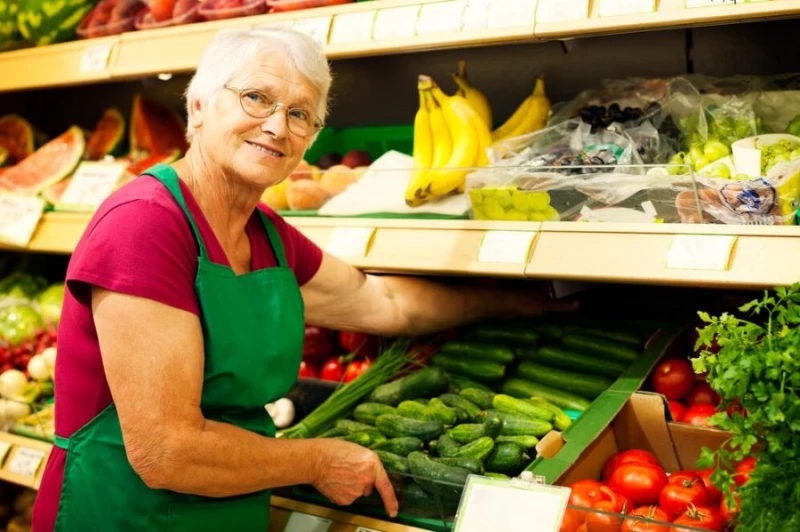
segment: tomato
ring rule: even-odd
[[[719,503],[722,498],[722,494],[720,490],[713,484],[711,480],[711,476],[715,469],[713,467],[708,469],[700,470],[697,472],[700,477],[703,481],[711,497],[713,503],[715,504]]]
[[[345,371],[344,376],[344,382],[347,383],[357,378],[361,375],[368,370],[371,365],[371,360],[367,358],[360,361],[357,360],[349,363]]]
[[[706,404],[700,404],[692,406],[688,409],[681,422],[701,427],[712,427],[708,420],[709,418],[717,413],[716,407]]]
[[[681,422],[683,417],[687,411],[687,407],[682,403],[678,401],[674,400],[669,400],[668,403],[669,410],[673,421],[677,422]]]
[[[742,486],[750,480],[750,476],[756,465],[756,459],[752,457],[748,457],[739,462],[732,477],[738,486]]]
[[[339,332],[338,337],[339,345],[349,353],[355,353],[357,357],[364,357],[373,358],[378,355],[379,340],[376,336],[364,333],[356,332]]]
[[[726,497],[720,502],[720,512],[726,524],[733,524],[734,521],[738,513],[741,502],[738,494],[734,494],[734,508],[729,508]]]
[[[728,406],[726,410],[727,413],[730,418],[734,418],[735,414],[739,414],[742,418],[747,416],[747,412],[745,408],[741,406],[739,399],[737,398],[732,401]]]
[[[695,381],[694,373],[691,365],[687,360],[679,359],[672,359],[663,362],[656,367],[653,373],[652,384],[654,391],[663,395],[668,399],[675,400],[681,399],[689,393],[693,386]]]
[[[324,362],[332,356],[334,347],[332,333],[329,329],[313,326],[306,326],[303,347],[302,359],[313,363],[320,363]]]
[[[614,501],[600,501],[594,505],[594,509],[599,512],[587,512],[585,523],[589,532],[620,532],[623,519],[614,514],[621,512]]]
[[[653,454],[647,451],[638,449],[633,449],[618,453],[610,457],[605,463],[602,470],[602,477],[604,481],[610,479],[613,473],[620,465],[628,463],[642,463],[655,465],[660,467],[660,462]]]
[[[301,362],[298,377],[307,378],[319,378],[319,374],[317,369],[315,367],[303,360]]]
[[[614,492],[629,498],[632,503],[637,506],[647,505],[656,503],[662,490],[667,483],[667,475],[661,467],[656,465],[643,463],[628,463],[620,465],[610,477],[609,486]]]
[[[720,396],[712,389],[708,383],[704,381],[701,381],[696,383],[685,399],[686,404],[690,407],[699,404],[709,404],[714,406],[718,406],[721,400]]]
[[[583,523],[577,528],[575,532],[589,532],[586,523]]]
[[[646,519],[645,521],[629,519],[624,520],[621,532],[669,532],[669,526],[659,523],[668,523],[671,517],[663,510],[656,506],[644,506],[631,511],[628,515],[640,517]]]
[[[570,508],[567,508],[564,515],[559,532],[575,532],[578,527],[582,525],[585,519],[584,512]]]
[[[159,22],[167,20],[171,18],[176,0],[151,0],[149,4],[152,18],[156,21]]]
[[[329,359],[323,366],[321,374],[321,379],[331,381],[340,382],[344,378],[345,370],[343,363],[339,358],[335,357]]]
[[[683,514],[690,506],[711,506],[713,503],[712,498],[701,478],[692,472],[693,478],[681,478],[673,479],[671,476],[668,483],[663,489],[659,497],[659,506],[665,511],[673,516]]]
[[[605,495],[601,490],[604,486],[597,481],[586,479],[577,481],[569,486],[571,490],[571,494],[568,502],[570,505],[585,508],[590,508],[596,503],[605,499]]]
[[[720,512],[714,508],[701,506],[697,507],[691,507],[684,513],[672,522],[675,525],[680,525],[718,532],[722,532],[724,528],[724,520]],[[670,532],[686,532],[680,528],[672,528]]]
[[[698,472],[694,471],[679,471],[668,476],[668,484],[679,484],[683,482],[688,481],[702,480]]]

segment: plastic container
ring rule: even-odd
[[[206,20],[210,21],[237,18],[258,15],[266,13],[267,7],[265,0],[207,0],[202,2],[199,8],[199,14]],[[237,7],[233,5],[235,1],[240,1],[240,5]],[[214,7],[224,3],[226,7]]]
[[[265,0],[270,11],[271,12],[281,12],[301,10],[344,4],[353,2],[353,0]]]
[[[134,30],[136,17],[139,13],[147,9],[145,4],[140,0],[103,0],[85,16],[76,30],[78,37],[84,39],[113,35]]]
[[[143,10],[137,14],[134,25],[137,30],[154,29],[200,22],[204,20],[199,11],[200,6],[199,2],[195,2],[195,4],[179,16],[158,22],[153,19],[149,9]]]

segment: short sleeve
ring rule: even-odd
[[[197,247],[189,225],[177,215],[157,202],[148,200],[133,200],[115,205],[105,212],[98,212],[98,218],[90,225],[71,259],[67,274],[67,282],[83,282],[113,291],[150,299],[199,315],[199,306],[195,293],[195,280],[197,268]]]
[[[263,210],[273,222],[281,238],[286,254],[289,267],[294,271],[298,284],[302,286],[312,279],[316,274],[321,264],[323,253],[319,247],[293,226],[289,224],[279,215],[262,203],[259,208]]]

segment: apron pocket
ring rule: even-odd
[[[232,498],[220,499],[209,498],[201,502],[174,502],[169,504],[169,532],[189,532],[234,530],[238,532],[251,531],[265,532],[268,528],[270,496],[269,492]]]

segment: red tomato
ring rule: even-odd
[[[176,0],[151,0],[149,4],[152,18],[156,21],[159,22],[167,20],[171,18]]]
[[[712,498],[701,479],[696,474],[692,473],[694,479],[685,478],[673,480],[670,476],[669,483],[663,489],[659,497],[659,506],[665,511],[674,516],[682,514],[693,505],[696,506],[711,506],[713,503]]]
[[[604,486],[597,481],[587,479],[578,481],[569,486],[571,490],[571,494],[568,502],[570,505],[585,508],[591,508],[596,503],[605,499],[605,495],[601,490]]]
[[[710,345],[700,346],[696,349],[695,348],[696,343],[699,339],[699,334],[697,329],[693,329],[690,335],[690,348],[692,352],[701,352],[705,350],[709,351],[715,354],[719,352],[720,348],[719,344],[717,343],[716,338],[712,340]],[[699,326],[701,327],[705,327],[705,322]]]
[[[667,475],[661,467],[652,464],[636,463],[626,463],[618,467],[613,473],[609,482],[609,487],[615,492],[629,498],[632,503],[637,506],[649,505],[657,503],[660,494],[667,482]]]
[[[589,532],[620,532],[622,524],[622,519],[615,514],[620,512],[615,502],[609,501],[601,501],[595,504],[593,508],[600,512],[587,512],[585,523]]]
[[[712,426],[707,419],[717,413],[716,407],[708,404],[700,404],[692,406],[688,409],[681,422],[701,427],[712,427]]]
[[[683,417],[687,411],[687,407],[682,403],[678,401],[674,400],[669,400],[668,405],[671,415],[673,421],[677,422],[681,422]]]
[[[663,362],[656,367],[653,373],[652,382],[653,389],[657,392],[672,400],[676,400],[681,399],[689,393],[693,386],[695,381],[694,373],[691,365],[687,360],[679,359],[672,359]]]
[[[668,476],[668,484],[679,484],[688,481],[702,480],[698,472],[694,471],[679,471]]]
[[[699,506],[701,507],[691,507],[684,513],[674,520],[672,524],[680,525],[718,532],[722,532],[724,528],[724,520],[720,512],[714,508]],[[679,528],[672,528],[670,532],[685,532]]]
[[[325,364],[322,369],[321,375],[321,379],[331,381],[340,382],[344,378],[345,370],[344,366],[339,358],[330,358]]]
[[[708,469],[700,470],[697,472],[700,477],[703,481],[710,495],[711,495],[712,501],[715,504],[719,503],[722,498],[722,494],[720,490],[712,483],[711,479],[711,475],[714,471],[716,469],[712,467]]]
[[[668,523],[671,517],[663,510],[656,506],[646,506],[640,507],[632,511],[629,515],[645,518],[646,521],[627,519],[623,522],[621,532],[669,532],[669,527],[659,523]]]
[[[745,408],[741,406],[739,399],[734,399],[729,405],[726,410],[727,413],[730,418],[734,418],[737,413],[743,417],[747,417],[747,412]]]
[[[570,508],[567,508],[564,515],[559,532],[575,532],[578,527],[582,525],[585,519],[584,512]]]
[[[686,404],[690,407],[699,404],[709,404],[714,406],[718,406],[721,400],[720,396],[713,390],[707,382],[703,381],[699,381],[694,386],[685,399]]]
[[[741,502],[738,494],[734,494],[734,508],[729,508],[726,497],[725,499],[724,497],[720,504],[720,513],[727,524],[733,524],[734,521],[738,513]]]
[[[359,361],[354,361],[349,364],[346,369],[344,375],[344,382],[347,383],[357,378],[361,375],[368,370],[371,365],[371,362],[369,358]]]
[[[379,340],[376,336],[358,332],[339,332],[338,339],[340,345],[347,353],[355,353],[357,357],[366,357],[373,358],[378,355]]]
[[[319,378],[319,374],[317,369],[315,367],[303,360],[301,362],[298,377],[307,378]]]
[[[627,463],[639,463],[652,464],[660,467],[660,462],[653,454],[647,451],[638,449],[633,449],[618,453],[610,457],[605,463],[602,470],[602,477],[604,481],[610,479],[614,471],[620,466]]]
[[[312,363],[312,364],[325,362],[332,356],[334,345],[331,331],[324,328],[313,326],[306,326],[304,339],[302,359]]]
[[[738,486],[742,486],[749,481],[752,472],[756,466],[756,459],[752,457],[748,457],[739,462],[732,477]]]
[[[589,532],[588,528],[586,523],[583,523],[577,528],[575,532]]]

